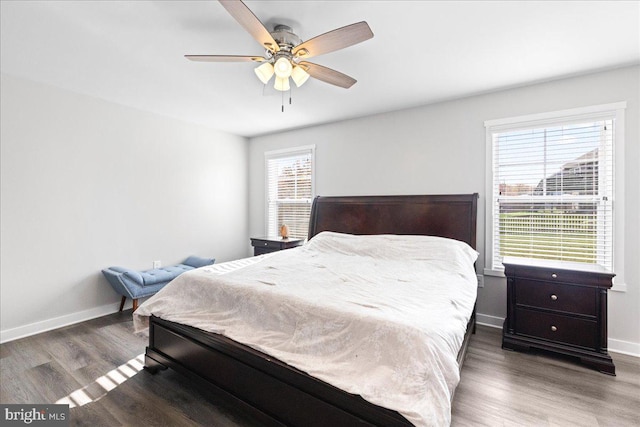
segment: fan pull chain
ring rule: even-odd
[[[284,112],[284,91],[281,91],[281,112]],[[289,91],[289,105],[292,105],[292,89],[290,86]]]

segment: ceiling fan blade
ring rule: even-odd
[[[252,35],[252,37],[268,50],[272,52],[276,52],[279,51],[279,46],[270,33],[248,7],[241,0],[218,0],[222,5],[243,28]]]
[[[335,85],[347,89],[354,85],[358,81],[347,75],[332,69],[316,64],[304,61],[297,65],[301,67],[312,77],[330,84]]]
[[[185,59],[186,58],[192,61],[203,62],[263,62],[267,59],[259,56],[230,55],[185,55]]]
[[[304,59],[342,49],[364,41],[373,37],[373,34],[366,21],[361,22],[342,27],[315,37],[300,44],[293,49],[293,55]]]

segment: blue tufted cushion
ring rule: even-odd
[[[115,266],[111,266],[113,267],[110,267],[106,270],[110,270],[114,272],[120,273],[124,273],[128,271],[130,271],[134,272],[135,271],[127,268]]]
[[[194,268],[198,268],[209,265],[214,264],[215,260],[215,258],[206,258],[195,256],[189,256],[184,262],[183,260],[183,264],[190,266]]]
[[[177,266],[171,266],[158,269],[154,269],[145,271],[139,273],[142,279],[142,286],[147,286],[157,284],[163,282],[168,282],[172,280],[180,274],[187,270],[187,268],[184,268],[179,265]],[[129,275],[126,272],[125,275]],[[193,269],[189,267],[188,269]]]
[[[126,278],[132,281],[141,286],[145,285],[144,284],[144,281],[142,276],[140,272],[134,270],[128,269],[121,269],[124,271],[121,271],[125,277]],[[112,271],[113,270],[117,269],[115,267],[111,267]]]

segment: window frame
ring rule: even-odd
[[[273,150],[264,152],[264,183],[265,187],[264,204],[264,224],[265,236],[273,236],[269,229],[269,168],[268,166],[269,160],[299,156],[305,154],[310,154],[311,160],[311,202],[312,204],[316,194],[315,185],[315,175],[316,167],[315,152],[316,146],[314,144],[309,145]],[[277,232],[275,236],[280,235]]]
[[[493,269],[494,229],[494,171],[493,134],[500,132],[505,132],[531,128],[574,123],[579,121],[600,119],[604,116],[612,116],[615,122],[614,126],[612,150],[613,180],[612,220],[613,224],[613,271],[616,275],[612,290],[626,292],[624,281],[624,215],[625,211],[624,194],[625,177],[624,172],[624,157],[625,111],[627,102],[619,102],[585,107],[484,121],[486,155],[485,164],[486,168],[485,181],[486,200],[485,211],[485,262],[484,275],[504,277],[504,269]]]

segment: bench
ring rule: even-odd
[[[172,280],[186,271],[213,264],[216,260],[213,258],[205,258],[194,256],[190,256],[180,264],[161,268],[142,271],[135,270],[116,266],[107,268],[102,271],[107,280],[116,292],[122,296],[119,312],[123,310],[124,304],[127,298],[133,299],[133,310],[135,311],[138,306],[138,299],[151,296],[156,293]]]

